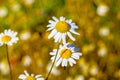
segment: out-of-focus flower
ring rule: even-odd
[[[21,5],[19,4],[15,4],[12,6],[12,10],[15,11],[19,11],[21,7]]]
[[[2,33],[0,33],[0,45],[6,44],[10,46],[14,43],[16,43],[18,41],[18,37],[16,37],[17,33],[18,32],[15,32],[9,29],[10,30],[4,30],[4,32]]]
[[[84,80],[84,76],[82,75],[78,75],[80,76],[75,77],[75,80]]]
[[[78,28],[78,27],[74,22],[73,24],[71,19],[69,20],[65,20],[65,17],[60,17],[60,19],[59,21],[56,17],[52,17],[53,19],[54,20],[49,20],[49,22],[50,24],[46,26],[48,27],[47,31],[53,30],[52,31],[48,37],[49,39],[53,37],[54,37],[56,43],[57,42],[61,42],[62,39],[63,43],[66,43],[66,37],[68,34],[68,36],[71,40],[75,41],[75,38],[70,34],[72,33],[78,35],[80,34],[78,33],[74,30]]]
[[[60,75],[60,71],[57,69],[58,68],[54,66],[51,72],[51,74],[56,75],[56,76]],[[53,64],[49,63],[51,64],[48,64],[47,69],[48,73],[50,69],[50,66]]]
[[[103,16],[106,15],[107,11],[108,13],[109,7],[106,5],[102,5],[104,4],[100,5],[99,5],[97,9],[97,13],[99,16]]]
[[[4,61],[0,62],[0,71],[3,72],[1,73],[5,75],[9,73],[9,66],[7,62],[8,61]]]
[[[98,67],[94,65],[91,67],[90,68],[90,73],[91,75],[95,75],[98,74]]]
[[[98,52],[98,56],[103,57],[105,54],[106,56],[107,50],[107,48],[105,47],[103,47],[99,49]]]
[[[101,28],[99,31],[99,35],[102,36],[108,36],[110,32],[109,28],[103,27],[105,28]]]
[[[22,40],[26,40],[30,38],[31,35],[29,31],[25,31],[27,32],[22,32],[20,35],[20,39]]]
[[[58,54],[56,61],[56,66],[59,66],[61,63],[62,67],[67,66],[68,66],[68,62],[70,65],[71,66],[73,66],[73,64],[76,64],[75,58],[77,61],[79,58],[82,54],[83,53],[77,52],[79,49],[80,48],[76,48],[74,44],[70,44],[68,43],[66,44],[62,45],[64,46],[60,45],[59,47]],[[54,49],[53,52],[50,52],[50,56],[51,54],[52,56],[51,60],[54,61],[56,53],[57,53],[57,49]]]
[[[8,13],[8,11],[6,7],[1,7],[0,10],[0,17],[5,17]]]
[[[30,4],[34,3],[35,0],[24,0],[25,5],[26,4]]]
[[[32,60],[31,60],[30,56],[26,55],[28,56],[24,56],[22,59],[22,62],[24,66],[29,66],[30,65]]]
[[[36,75],[36,76],[33,74],[29,75],[29,74],[25,69],[24,73],[26,74],[21,74],[19,77],[19,79],[26,80],[44,80],[44,78],[40,77],[43,75]]]

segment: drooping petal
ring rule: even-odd
[[[70,30],[70,32],[74,33],[72,34],[81,35],[73,29]]]
[[[69,61],[70,61],[75,64],[76,64],[76,61],[74,59],[70,58],[69,57]]]
[[[74,53],[72,54],[72,58],[77,59],[79,59],[79,55],[78,55]]]
[[[52,38],[57,32],[55,29],[49,34],[48,39]]]
[[[67,32],[68,35],[71,40],[75,41],[75,39],[71,34],[70,32]]]

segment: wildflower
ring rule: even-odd
[[[26,80],[44,80],[44,78],[40,77],[43,75],[38,75],[34,76],[34,74],[29,75],[27,71],[25,69],[24,73],[26,74],[21,74],[19,77],[19,79]]]
[[[8,13],[8,11],[6,7],[0,7],[0,16],[1,18],[6,16]]]
[[[46,26],[48,27],[47,31],[48,31],[52,30],[48,37],[49,39],[53,37],[54,37],[56,43],[57,42],[61,42],[62,39],[63,43],[66,43],[66,37],[68,34],[68,36],[71,40],[75,41],[75,38],[70,34],[72,33],[78,35],[80,34],[74,30],[78,28],[78,27],[74,22],[73,24],[71,19],[69,20],[65,20],[65,17],[60,17],[60,19],[59,21],[56,17],[52,17],[53,19],[54,20],[49,20],[49,22],[50,24]]]
[[[59,66],[61,63],[62,67],[66,67],[69,62],[70,66],[73,66],[73,64],[76,64],[75,58],[77,61],[82,54],[80,52],[76,52],[80,49],[78,48],[76,48],[74,44],[70,44],[69,43],[65,44],[62,46],[61,44],[58,51],[58,55],[56,59],[56,66]],[[51,60],[53,61],[55,57],[57,50],[58,49],[54,49],[53,52],[50,52],[50,56],[51,54],[52,56]]]
[[[29,66],[30,65],[32,61],[30,57],[30,56],[27,55],[22,58],[22,62],[24,66]]]
[[[110,32],[109,28],[105,27],[104,28],[100,28],[99,33],[100,36],[107,36],[111,33]]]
[[[12,31],[9,29],[10,30],[5,30],[4,32],[0,34],[0,45],[3,46],[1,45],[6,44],[10,46],[14,43],[16,43],[18,41],[18,37],[16,37],[17,33],[17,32]]]
[[[9,73],[9,66],[6,60],[2,60],[0,63],[0,69],[1,73],[5,75]]]
[[[97,14],[100,16],[102,16],[106,15],[107,11],[108,13],[109,7],[107,5],[103,5],[103,4],[99,6],[98,6],[97,10]]]

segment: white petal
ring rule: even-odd
[[[50,55],[55,55],[57,53],[53,52],[50,52]]]
[[[70,58],[70,61],[75,64],[76,64],[76,61],[74,59]]]
[[[58,42],[61,36],[59,35],[62,33],[59,32],[54,36],[55,42]]]
[[[56,22],[60,21],[55,17],[54,16],[52,17]]]
[[[73,34],[80,35],[79,33],[72,29],[69,31],[73,33]]]
[[[0,46],[4,45],[2,44],[4,43],[0,43]]]
[[[70,66],[73,66],[73,63],[69,60],[68,59]]]
[[[37,80],[44,80],[44,78],[37,78]]]
[[[72,58],[77,59],[79,59],[79,55],[73,53],[72,56]]]
[[[63,44],[67,43],[66,42],[66,34],[64,32],[62,35]]]
[[[38,78],[42,76],[43,75],[36,75],[35,78]]]
[[[52,58],[51,56],[52,63],[54,61],[55,57],[54,55]]]
[[[71,20],[67,20],[65,21],[69,24],[71,24],[72,20],[70,19]]]
[[[62,63],[62,67],[64,67],[65,66],[65,62],[63,58]]]
[[[10,42],[6,43],[8,46],[12,46],[12,44],[13,43]]]
[[[60,33],[59,38],[59,44],[62,38],[62,33]]]
[[[70,32],[67,32],[68,35],[71,40],[75,41],[75,39],[71,34]]]
[[[28,72],[25,70],[24,72],[26,76],[29,76]]]
[[[52,24],[48,24],[47,27],[54,27],[56,25]]]
[[[58,49],[53,49],[53,53],[54,51],[56,54],[57,50]]]
[[[67,61],[68,63],[67,59],[62,60],[64,61],[64,64],[67,68]]]
[[[32,74],[30,75],[34,77],[34,74]]]
[[[22,74],[17,78],[21,79],[25,79],[26,77],[26,75]]]
[[[53,24],[57,23],[53,21],[54,20],[49,20],[49,23]]]
[[[54,29],[54,27],[51,27],[46,30],[47,31],[49,31]]]
[[[49,34],[48,39],[52,38],[57,32],[55,29]]]
[[[65,17],[61,16],[60,19],[60,21],[65,21]]]
[[[74,54],[76,54],[80,56],[82,56],[82,53],[78,52],[74,52]]]
[[[78,26],[74,23],[72,23],[70,24],[73,29],[78,29]]]
[[[62,61],[62,58],[61,58],[56,62],[56,66],[59,66]]]

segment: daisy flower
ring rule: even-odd
[[[73,66],[73,64],[76,64],[76,61],[74,61],[79,59],[79,57],[83,54],[79,52],[76,52],[80,49],[78,48],[76,48],[74,44],[71,44],[67,43],[63,45],[61,45],[59,46],[58,53],[56,60],[56,64],[54,65],[59,66],[61,64],[62,67],[67,67],[69,62],[70,67],[71,66]],[[54,49],[53,52],[50,52],[50,55],[52,55],[51,59],[52,61],[53,62],[55,58],[56,52],[57,54],[57,49]]]
[[[15,32],[9,29],[10,30],[4,30],[4,32],[2,33],[0,33],[0,45],[3,46],[1,45],[6,44],[10,46],[14,43],[16,43],[18,41],[18,37],[16,37],[17,33],[18,32]]]
[[[55,42],[59,42],[63,41],[63,43],[66,43],[66,38],[67,34],[68,36],[71,40],[75,41],[75,39],[72,35],[71,33],[78,35],[80,34],[74,30],[78,28],[78,27],[75,23],[74,24],[70,18],[70,20],[66,20],[65,17],[60,17],[60,19],[59,21],[56,17],[52,17],[53,19],[54,20],[49,20],[49,22],[50,24],[46,26],[48,27],[47,31],[51,31],[51,32],[48,37],[49,39],[53,37],[55,40]]]
[[[43,75],[36,75],[36,76],[33,74],[30,75],[25,69],[24,73],[26,74],[21,74],[19,77],[19,79],[26,80],[44,80],[44,78],[40,77]]]

